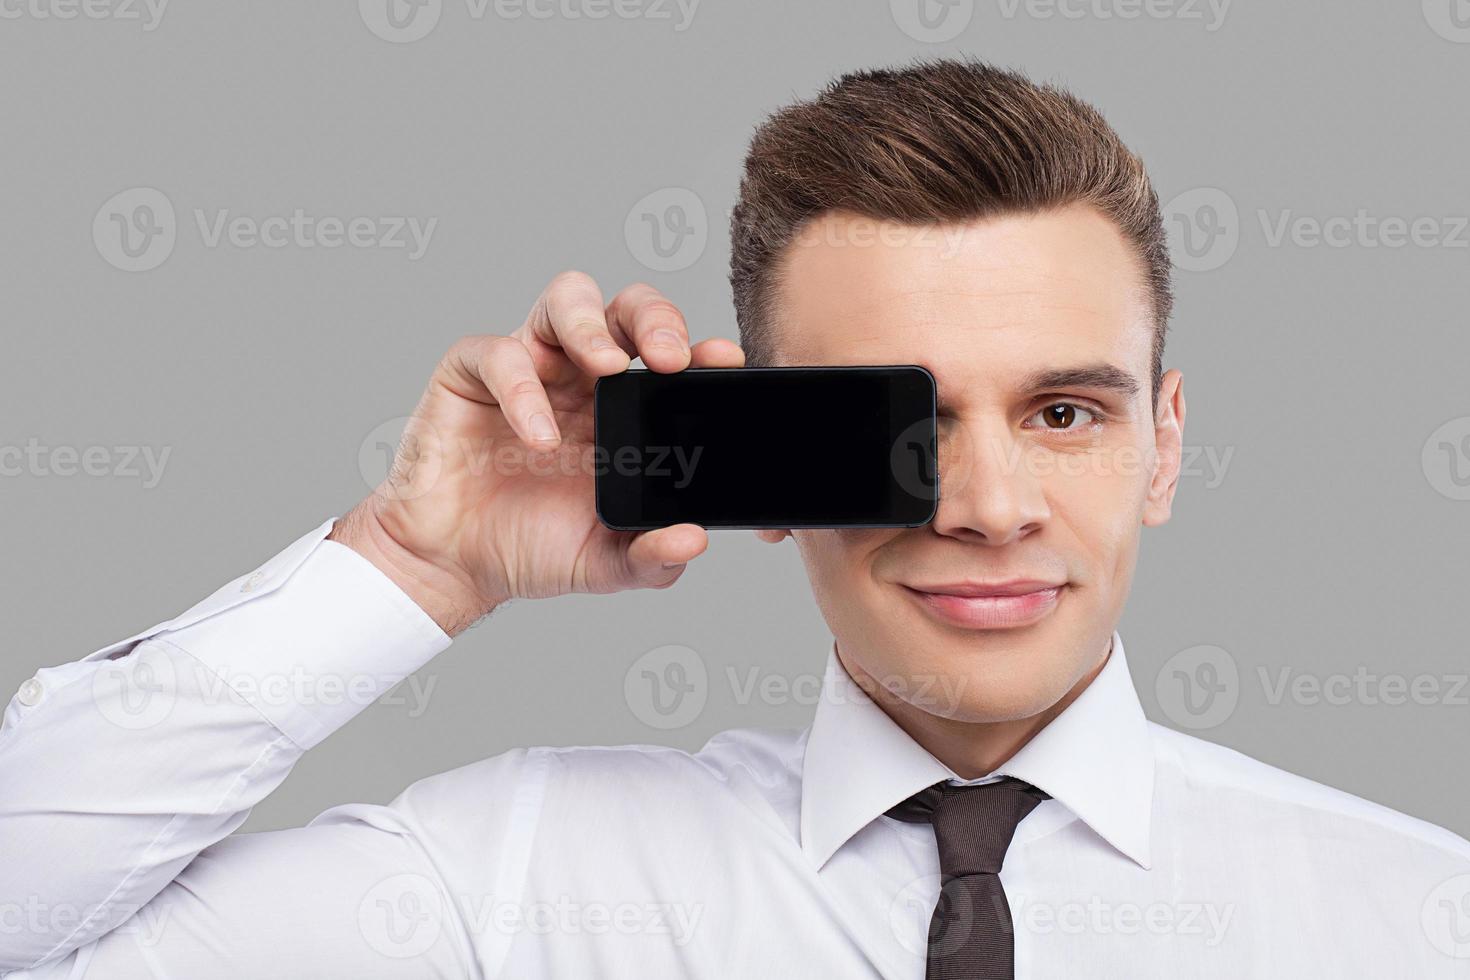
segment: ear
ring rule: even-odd
[[[792,534],[790,531],[785,529],[758,529],[754,532],[759,539],[768,543],[776,544]]]
[[[1154,422],[1155,454],[1154,469],[1143,513],[1143,524],[1150,527],[1162,525],[1169,520],[1182,465],[1182,434],[1185,422],[1186,408],[1181,372],[1172,369],[1163,375]]]

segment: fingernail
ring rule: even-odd
[[[535,413],[530,420],[530,430],[535,441],[555,441],[557,437],[556,427],[552,419],[546,413]]]
[[[682,350],[686,349],[685,339],[677,332],[666,328],[654,330],[651,340],[657,345]]]

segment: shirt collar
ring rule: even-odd
[[[1099,674],[1068,707],[991,776],[1013,776],[1035,785],[1061,803],[1113,847],[1146,869],[1150,864],[1150,830],[1155,760],[1147,723],[1129,673],[1120,636],[1114,632],[1110,656]],[[917,743],[858,687],[837,658],[835,644],[829,652],[821,697],[808,735],[803,764],[800,828],[802,849],[819,868],[854,835],[896,803],[936,782],[960,777]]]

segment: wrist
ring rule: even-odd
[[[452,638],[494,609],[495,603],[484,601],[464,578],[415,554],[390,533],[376,512],[376,499],[369,497],[337,521],[327,538],[353,550],[376,567],[407,595]]]

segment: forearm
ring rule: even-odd
[[[188,654],[165,640],[145,642],[122,659],[77,663],[73,679],[54,688],[48,677],[46,698],[0,739],[0,893],[15,912],[0,936],[0,971],[24,967],[58,956],[115,928],[180,873],[199,851],[236,830],[253,807],[283,780],[302,751]]]
[[[325,526],[176,619],[77,662],[42,670],[7,709],[0,735],[0,891],[19,919],[0,932],[0,972],[57,957],[107,932],[162,890],[205,848],[229,835],[286,776],[297,758],[449,643],[448,638],[385,577],[346,549],[324,540]]]

